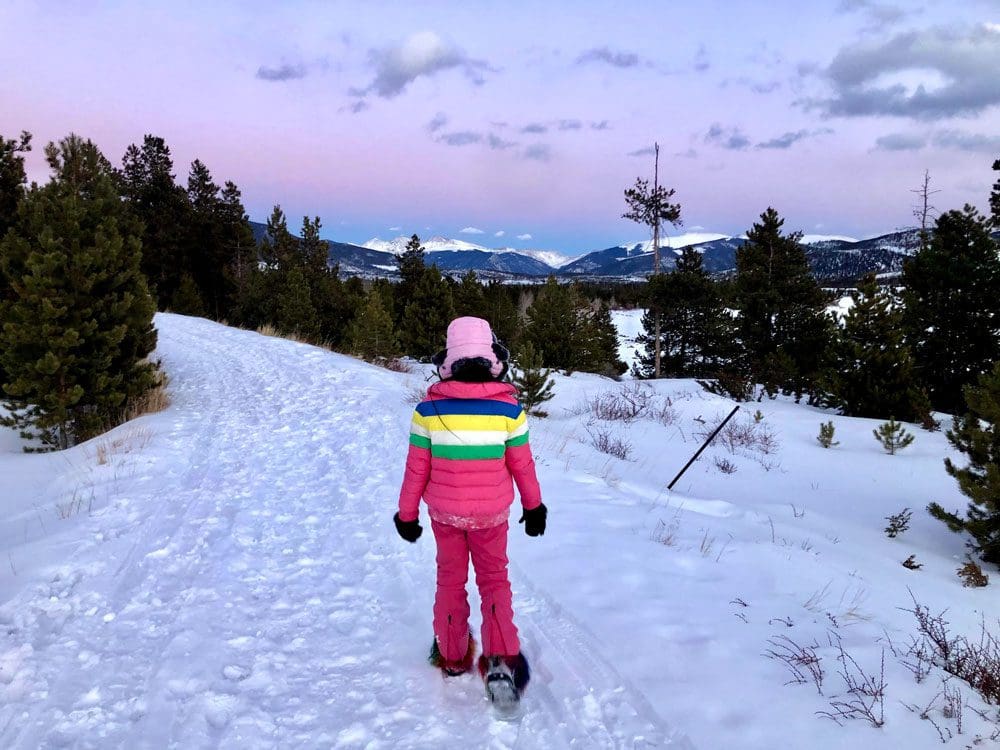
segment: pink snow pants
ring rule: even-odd
[[[437,545],[437,584],[433,615],[433,627],[440,651],[447,661],[460,661],[467,653],[470,609],[466,587],[471,556],[481,600],[482,623],[481,634],[482,652],[486,655],[517,655],[520,651],[518,632],[513,623],[512,594],[507,572],[508,559],[506,554],[508,522],[482,530],[465,530],[432,520],[431,524]]]

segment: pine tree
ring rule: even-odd
[[[469,316],[483,318],[488,320],[486,313],[486,305],[483,287],[478,280],[474,270],[469,270],[462,278],[460,283],[453,292],[456,316]]]
[[[543,368],[540,355],[531,343],[527,341],[521,349],[514,364],[512,382],[519,392],[519,401],[527,413],[535,416],[546,417],[547,413],[536,409],[539,405],[551,399],[554,395],[553,390],[554,382],[550,377],[551,371]]]
[[[398,340],[394,330],[392,320],[383,303],[381,295],[373,289],[367,296],[364,303],[350,327],[348,338],[350,352],[369,361],[397,356],[399,352]]]
[[[610,309],[602,303],[598,303],[597,309],[592,311],[585,304],[580,312],[584,320],[581,328],[576,367],[581,370],[600,374],[616,378],[628,369],[627,365],[620,360],[618,334],[610,314]]]
[[[146,359],[157,342],[152,322],[155,307],[140,269],[141,247],[129,218],[123,213],[112,168],[93,143],[72,134],[57,145],[50,143],[45,150],[54,178],[44,187],[32,186],[15,225],[0,243],[0,261],[4,276],[11,280],[13,296],[0,304],[0,359],[8,375],[6,407],[11,414],[2,423],[19,428],[25,437],[40,439],[45,447],[65,448],[119,421],[127,404],[153,386],[156,372]]]
[[[405,353],[415,357],[425,358],[431,356],[441,349],[446,339],[447,326],[455,316],[454,305],[450,288],[435,264],[425,269],[414,289],[409,303],[406,307],[400,327],[400,337]]]
[[[550,275],[527,310],[528,321],[523,334],[523,344],[531,343],[539,353],[543,362],[547,367],[569,371],[576,369],[580,356],[579,348],[582,325],[579,301],[575,287],[558,283],[554,276]]]
[[[141,222],[141,238],[143,254],[142,269],[153,289],[159,306],[166,306],[172,298],[184,273],[194,273],[185,238],[185,229],[190,223],[190,204],[185,190],[175,184],[170,151],[163,138],[146,134],[141,148],[133,143],[126,151],[120,176],[122,193],[134,217]]]
[[[822,291],[811,274],[806,256],[799,242],[800,234],[783,235],[781,231],[784,221],[773,208],[768,208],[748,232],[746,241],[736,254],[735,296],[739,308],[738,335],[744,367],[756,381],[764,384],[770,392],[780,390],[800,396],[815,389],[816,382],[826,365],[833,328],[832,320],[825,312],[825,302]]]
[[[226,297],[220,312],[220,318],[224,318],[237,312],[247,291],[251,272],[256,268],[258,259],[258,250],[249,221],[241,200],[241,194],[237,186],[231,181],[226,181],[218,207],[218,222],[222,253],[226,260],[224,265]]]
[[[215,319],[221,319],[226,308],[226,301],[230,294],[227,269],[230,260],[222,232],[224,227],[218,185],[214,183],[207,167],[198,159],[192,163],[188,179],[187,196],[190,207],[190,217],[187,226],[182,229],[186,236],[185,257],[190,258],[190,271],[182,274],[181,285],[186,277],[193,281],[205,308]],[[190,290],[185,290],[184,297],[190,297]],[[177,309],[175,294],[173,308]]]
[[[912,355],[904,340],[902,325],[903,312],[889,289],[879,287],[873,273],[862,280],[853,296],[854,303],[836,337],[832,365],[824,384],[831,393],[833,403],[841,407],[843,415],[876,418],[895,415],[908,422],[928,419],[930,402],[916,380]]]
[[[680,212],[681,208],[680,204],[671,204],[670,200],[676,192],[672,189],[668,190],[658,183],[658,165],[659,145],[654,143],[655,156],[653,189],[649,188],[648,181],[637,178],[635,186],[625,191],[625,198],[628,210],[621,216],[651,228],[653,255],[653,276],[662,273],[660,254],[660,231],[664,221],[676,226],[681,224]],[[653,370],[655,378],[661,376],[661,352],[660,347],[661,327],[658,315],[661,311],[657,309],[652,312],[651,334],[653,341]]]
[[[397,296],[394,302],[393,315],[394,319],[402,326],[402,316],[406,309],[412,301],[417,286],[423,278],[426,269],[425,258],[425,251],[418,236],[413,233],[403,253],[399,255],[397,262],[400,276],[400,281],[397,291]]]
[[[308,216],[304,216],[300,237],[299,248],[303,262],[311,278],[317,278],[329,271],[329,244],[319,236],[322,226],[320,217],[316,216],[312,221]]]
[[[882,424],[876,429],[872,431],[875,438],[890,455],[895,455],[899,451],[908,446],[914,441],[914,436],[906,430],[904,426],[890,417],[888,421]]]
[[[488,321],[494,334],[512,351],[517,348],[523,331],[523,321],[518,309],[511,295],[517,293],[516,289],[512,290],[510,285],[496,281],[492,281],[483,289],[484,307],[484,312],[482,316]]]
[[[991,219],[992,225],[995,229],[1000,229],[1000,177],[994,183],[991,193],[990,198]],[[992,170],[1000,172],[1000,158],[993,162]]]
[[[184,274],[181,279],[180,284],[173,296],[169,308],[174,313],[199,317],[204,317],[206,313],[205,306],[199,288],[190,274]]]
[[[965,415],[954,419],[953,427],[947,434],[950,444],[968,457],[969,465],[959,469],[950,459],[945,459],[945,469],[958,483],[961,492],[970,499],[964,519],[947,511],[937,503],[932,503],[928,509],[934,516],[948,524],[952,530],[968,532],[972,538],[970,546],[985,561],[1000,565],[1000,361],[987,374],[979,377],[977,385],[965,387],[965,397],[969,410]]]
[[[658,316],[661,326],[661,375],[665,377],[704,377],[714,375],[729,358],[733,333],[731,318],[725,310],[718,287],[705,270],[701,253],[686,247],[672,272],[651,277],[647,286],[648,296],[647,309],[642,320],[644,333],[639,337],[646,353],[639,360],[637,371],[643,377],[655,377],[655,328]]]
[[[31,150],[32,135],[26,131],[22,131],[19,139],[6,139],[0,135],[0,240],[4,236],[9,228],[15,224],[18,207],[24,196],[27,179],[24,164],[24,155]],[[0,301],[4,298],[0,286]]]
[[[926,386],[933,408],[955,414],[964,411],[962,389],[990,370],[992,363],[1000,359],[1000,317],[996,313],[997,301],[1000,297],[1000,260],[995,243],[990,239],[984,220],[973,207],[967,205],[963,211],[949,211],[939,216],[930,245],[905,262],[902,275],[906,339],[914,355],[919,379]]]
[[[292,335],[307,341],[316,342],[319,336],[319,321],[308,281],[304,269],[300,267],[293,267],[284,274],[277,301],[275,325],[279,332]]]

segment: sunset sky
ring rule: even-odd
[[[241,187],[250,217],[260,221],[280,202],[296,231],[304,214],[322,216],[326,238],[355,243],[404,234],[445,235],[486,245],[552,249],[574,254],[647,237],[646,231],[622,219],[624,190],[639,176],[652,178],[652,144],[660,142],[660,177],[682,204],[684,228],[740,234],[770,205],[786,217],[786,227],[810,233],[870,236],[913,224],[913,192],[929,169],[934,204],[943,211],[970,202],[985,209],[1000,152],[1000,0],[901,2],[875,0],[636,2],[256,2],[132,2],[0,0],[0,136],[32,131],[36,147],[29,160],[31,179],[47,179],[41,146],[74,131],[95,141],[114,164],[148,132],[165,138],[181,182],[195,157],[206,163],[218,183],[231,179]]]

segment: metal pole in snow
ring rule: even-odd
[[[674,478],[668,486],[668,490],[672,489],[674,485],[695,461],[721,430],[736,413],[740,408],[738,404],[712,433],[694,455]]]

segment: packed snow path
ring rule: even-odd
[[[51,581],[22,592],[0,615],[0,671],[8,700],[0,706],[0,747],[257,748],[321,747],[584,748],[692,747],[674,735],[645,699],[603,657],[588,630],[512,565],[516,613],[535,672],[520,722],[494,721],[477,677],[444,680],[423,661],[430,642],[430,613],[434,582],[434,544],[429,532],[414,546],[397,539],[390,521],[401,473],[409,411],[397,376],[373,368],[358,379],[359,365],[340,356],[190,318],[160,315],[158,352],[169,375],[173,403],[142,450],[128,455],[129,472],[111,506],[85,523],[86,538]]]

